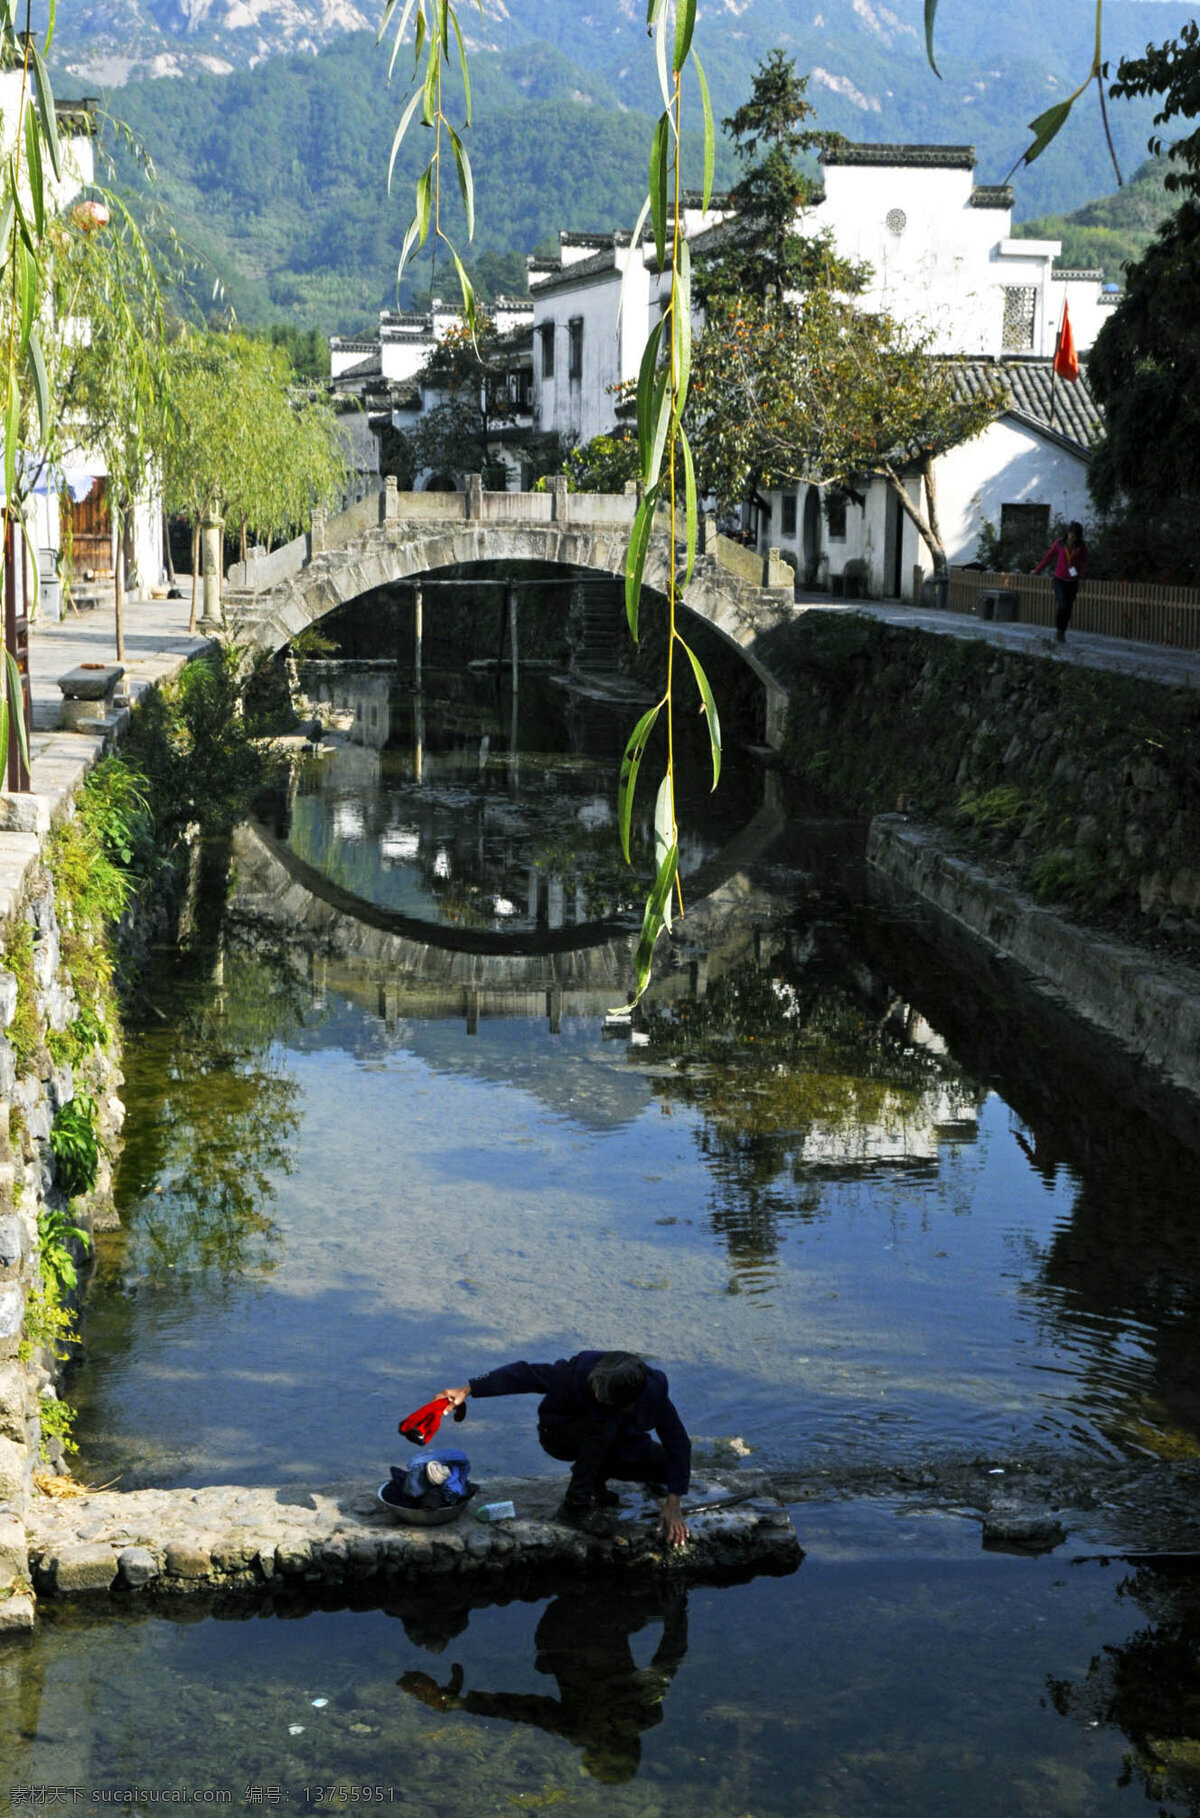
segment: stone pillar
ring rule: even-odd
[[[383,498],[383,522],[388,525],[398,522],[399,518],[398,486],[396,475],[388,475],[385,479]]]
[[[558,524],[566,521],[568,510],[568,502],[567,477],[562,474],[548,476],[547,486],[552,502],[552,520]]]
[[[482,495],[483,491],[482,474],[472,473],[465,476],[465,514],[468,520],[480,520],[483,515]]]
[[[311,520],[310,537],[310,557],[326,552],[326,535],[327,515],[325,510],[320,507],[314,507]]]
[[[206,518],[202,524],[201,535],[203,584],[201,626],[209,630],[221,627],[223,623],[221,592],[223,546],[223,521],[219,518]]]

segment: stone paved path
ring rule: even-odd
[[[62,1500],[35,1495],[27,1519],[30,1578],[43,1596],[138,1591],[177,1596],[208,1590],[257,1591],[269,1587],[316,1591],[348,1584],[522,1569],[668,1571],[694,1578],[734,1571],[783,1572],[796,1568],[803,1555],[789,1513],[765,1481],[750,1473],[708,1474],[683,1502],[692,1537],[684,1548],[667,1548],[658,1533],[657,1509],[636,1486],[626,1486],[612,1539],[583,1534],[554,1519],[565,1479],[490,1480],[477,1501],[513,1501],[517,1518],[483,1524],[468,1510],[444,1527],[411,1527],[400,1524],[378,1501],[375,1486],[360,1483],[272,1488],[214,1486],[197,1489],[100,1490]],[[693,1504],[728,1503],[690,1515]]]
[[[1065,644],[1057,644],[1053,631],[1043,626],[986,621],[969,614],[913,608],[897,601],[832,601],[827,594],[800,593],[796,600],[797,612],[817,611],[864,614],[880,622],[976,642],[983,642],[1054,662],[1142,677],[1173,686],[1200,687],[1200,652],[1069,631]]]
[[[128,705],[121,706],[92,730],[59,730],[58,723],[62,699],[57,679],[80,663],[115,662],[115,620],[111,604],[51,624],[35,625],[30,635],[30,671],[33,729],[31,740],[31,792],[17,796],[0,790],[0,922],[9,915],[18,901],[29,867],[38,861],[39,841],[65,799],[77,790],[88,770],[113,743],[128,717]],[[152,601],[134,598],[126,602],[126,653],[123,702],[134,701],[149,687],[178,673],[209,641],[188,634],[189,599]]]

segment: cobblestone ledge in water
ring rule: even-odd
[[[684,1503],[692,1538],[684,1548],[668,1548],[657,1530],[656,1507],[634,1488],[626,1488],[611,1540],[583,1534],[554,1519],[565,1479],[490,1480],[476,1501],[513,1500],[517,1519],[482,1524],[468,1509],[453,1523],[434,1528],[406,1527],[379,1504],[375,1486],[352,1483],[318,1487],[248,1488],[239,1486],[92,1492],[65,1500],[35,1498],[28,1520],[30,1578],[42,1596],[75,1596],[105,1593],[180,1596],[214,1590],[260,1591],[264,1585],[314,1593],[347,1585],[431,1580],[443,1575],[547,1571],[667,1573],[691,1579],[750,1572],[784,1573],[796,1568],[803,1556],[791,1517],[764,1480],[739,1473],[707,1478]],[[688,1503],[718,1503],[692,1515]]]

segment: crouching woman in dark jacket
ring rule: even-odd
[[[670,1398],[666,1375],[628,1351],[584,1351],[553,1363],[514,1362],[473,1378],[464,1386],[442,1390],[442,1396],[457,1408],[469,1397],[481,1398],[537,1392],[543,1397],[538,1410],[538,1438],[544,1450],[553,1458],[570,1462],[573,1468],[559,1518],[594,1532],[605,1526],[604,1509],[614,1507],[619,1499],[608,1487],[609,1477],[652,1485],[664,1495],[660,1507],[661,1526],[670,1545],[683,1545],[689,1537],[679,1502],[690,1482],[690,1439]]]

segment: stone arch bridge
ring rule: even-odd
[[[636,501],[633,495],[569,494],[561,480],[544,493],[490,493],[471,475],[463,493],[400,493],[392,482],[332,519],[315,513],[311,532],[272,554],[230,569],[225,592],[225,613],[238,627],[251,654],[274,654],[311,625],[363,593],[399,581],[431,575],[440,569],[468,563],[534,561],[622,577]],[[755,672],[765,692],[767,743],[780,743],[788,694],[770,659],[770,638],[794,613],[792,574],[774,550],[766,559],[718,535],[710,521],[692,579],[679,597],[684,607],[709,623]],[[682,562],[662,516],[651,538],[644,574],[644,586],[665,593],[672,560]]]

